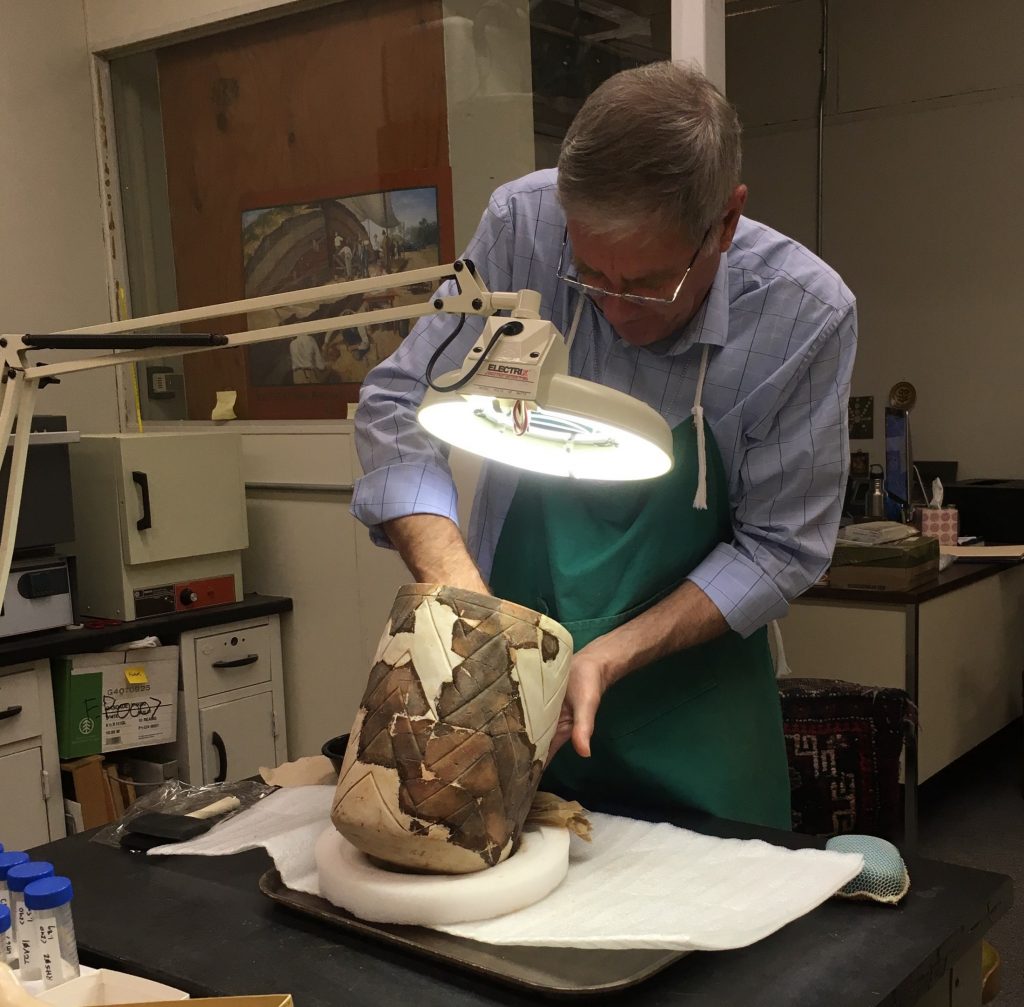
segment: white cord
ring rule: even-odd
[[[580,293],[568,334],[565,341],[567,350],[570,350],[574,340],[581,315],[585,297]]]
[[[696,429],[698,454],[698,484],[693,503],[693,508],[699,510],[707,510],[707,470],[706,441],[702,400],[703,387],[706,375],[710,347],[705,345],[702,355],[694,404],[692,412]]]

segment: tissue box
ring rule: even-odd
[[[940,508],[918,508],[915,513],[914,523],[920,530],[922,534],[937,539],[941,546],[954,546],[958,545],[959,529],[959,511],[954,505]]]
[[[178,675],[178,647],[143,648],[56,658],[50,660],[56,718],[59,756],[66,760],[176,740],[176,710]]]
[[[910,590],[937,577],[940,551],[938,540],[931,537],[918,536],[898,542],[872,546],[837,543],[829,573],[830,586],[842,588],[857,588],[894,591]]]

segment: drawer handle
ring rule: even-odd
[[[226,748],[220,734],[214,731],[211,738],[213,746],[217,752],[219,768],[213,782],[217,783],[226,781],[227,769],[227,757]]]
[[[13,705],[8,707],[4,710],[0,710],[0,721],[13,718],[21,713],[23,709],[22,705]]]
[[[240,658],[219,660],[212,663],[212,668],[219,669],[237,668],[252,665],[259,660],[259,654],[251,654]]]

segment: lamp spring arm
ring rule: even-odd
[[[30,439],[35,396],[38,386],[38,381],[25,379],[20,371],[16,371],[8,376],[3,388],[3,399],[0,408],[0,444],[6,452],[16,414],[17,425],[11,457],[7,485],[7,494],[0,540],[0,593],[5,592],[12,563],[19,518],[27,455]]]

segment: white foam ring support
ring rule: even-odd
[[[543,899],[563,881],[568,870],[570,835],[567,829],[542,826],[524,830],[518,850],[508,859],[489,869],[469,874],[455,875],[412,874],[378,867],[332,827],[325,829],[316,842],[315,853],[322,897],[365,921],[431,926],[481,920],[521,910]]]

